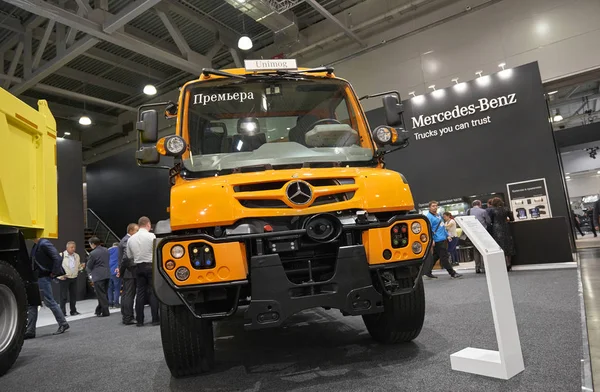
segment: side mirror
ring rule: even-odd
[[[382,147],[387,145],[396,146],[403,146],[407,144],[408,139],[408,135],[404,132],[400,132],[396,129],[392,127],[388,126],[380,126],[372,131],[372,135],[374,140],[378,146]]]
[[[399,101],[399,97],[392,95],[384,96],[382,100],[385,111],[386,121],[387,125],[393,127],[402,125],[402,121],[403,105]]]
[[[137,123],[137,129],[140,133],[140,140],[142,144],[151,143],[156,143],[158,139],[158,115],[156,110],[152,109],[153,110],[148,110],[141,113],[140,119]]]
[[[143,165],[150,165],[159,164],[161,157],[155,146],[151,147],[142,147],[136,152],[135,156],[138,164]]]

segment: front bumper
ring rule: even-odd
[[[420,282],[426,260],[431,255],[429,242],[425,248],[420,258],[410,260],[386,263],[369,264],[366,251],[367,245],[359,244],[340,247],[337,253],[334,272],[330,278],[324,281],[315,281],[311,279],[301,284],[290,282],[279,254],[275,253],[249,256],[247,278],[225,282],[176,286],[162,267],[162,247],[166,244],[175,241],[204,241],[214,244],[255,239],[264,240],[282,235],[282,233],[266,233],[262,235],[246,235],[233,238],[215,238],[206,235],[182,236],[173,236],[157,240],[153,276],[155,292],[159,300],[168,305],[185,305],[197,318],[217,319],[233,315],[238,309],[238,303],[243,302],[248,295],[251,299],[244,314],[246,329],[258,329],[278,326],[295,313],[315,307],[335,308],[348,315],[360,315],[383,312],[383,297],[407,294],[415,290]],[[413,284],[409,287],[389,291],[386,284],[386,271],[402,268],[404,276],[411,276]],[[222,293],[227,293],[227,297],[232,298],[227,308],[213,311],[203,306],[203,302],[213,299],[222,300]],[[395,218],[392,223],[412,218],[409,216]],[[390,227],[390,222],[377,227]],[[303,233],[291,233],[298,236]]]

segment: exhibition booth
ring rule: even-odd
[[[403,101],[405,126],[410,139],[410,147],[386,157],[387,167],[400,172],[408,179],[415,199],[415,209],[426,213],[429,200],[437,200],[440,204],[440,211],[449,211],[456,216],[464,215],[474,200],[481,200],[484,205],[491,198],[499,196],[514,213],[515,221],[510,224],[517,252],[512,264],[556,263],[573,261],[571,225],[564,180],[537,62],[490,74],[437,91],[433,85],[429,94],[411,97]],[[366,113],[372,128],[384,123],[385,116],[382,109],[376,109]]]

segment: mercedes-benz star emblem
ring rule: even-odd
[[[294,181],[289,183],[286,189],[286,194],[289,200],[293,203],[297,205],[303,205],[308,203],[312,198],[313,193],[311,187],[307,182],[303,181]]]

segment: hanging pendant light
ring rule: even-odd
[[[84,126],[88,126],[92,124],[90,117],[84,115],[79,118],[79,124]]]
[[[251,38],[246,35],[244,35],[238,39],[238,48],[242,50],[249,50],[253,47],[253,43],[251,39]]]

